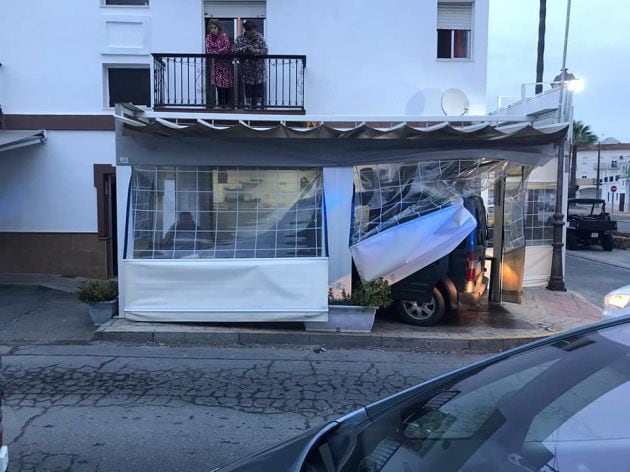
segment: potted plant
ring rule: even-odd
[[[391,288],[386,280],[380,278],[374,281],[362,284],[349,295],[342,289],[341,298],[335,298],[332,289],[329,289],[328,299],[329,307],[327,322],[310,321],[304,322],[306,331],[353,332],[366,333],[370,332],[373,326],[376,310],[381,307],[387,307],[393,302],[390,298]]]
[[[118,286],[116,280],[90,280],[83,283],[79,288],[77,295],[80,301],[88,304],[89,313],[94,324],[98,326],[104,323],[110,319],[118,312]]]

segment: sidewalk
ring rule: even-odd
[[[459,351],[494,352],[507,349],[555,333],[599,321],[602,310],[574,292],[550,292],[543,288],[525,289],[523,304],[484,304],[474,309],[460,311],[441,325],[427,328],[413,326],[401,323],[390,313],[379,314],[371,334],[337,333],[316,333],[304,331],[300,323],[277,325],[268,324],[264,327],[160,323],[139,323],[117,318],[99,328],[95,335],[95,339],[126,342],[150,342],[169,345],[178,344],[240,344],[244,345],[263,344],[290,344],[315,346],[397,348],[427,351]]]
[[[340,347],[365,347],[420,350],[433,352],[454,351],[494,352],[510,348],[538,338],[598,321],[601,315],[601,309],[574,292],[551,292],[543,288],[525,289],[522,305],[506,303],[502,305],[485,303],[473,309],[459,311],[457,315],[448,317],[444,324],[429,328],[416,327],[398,322],[392,312],[379,314],[372,332],[368,334],[328,333],[305,332],[301,323],[291,323],[256,325],[234,325],[130,322],[124,319],[114,319],[97,329],[92,339],[106,341],[137,343],[155,343],[167,345],[254,345],[259,344]],[[29,300],[30,305],[39,303],[39,308],[35,310],[31,307],[19,316],[22,330],[28,330],[29,323],[48,326],[44,342],[62,342],[67,325],[63,327],[59,322],[59,306],[46,306],[46,293],[61,290],[69,294],[75,291],[82,279],[76,279],[44,274],[0,274],[0,285],[5,285],[0,292],[0,304],[9,292],[14,300],[24,288],[11,288],[19,285],[43,286],[54,290],[45,290],[38,301]],[[69,311],[72,305],[74,324],[89,322],[86,307],[69,295],[62,310]],[[3,338],[21,340],[21,336],[7,332]],[[40,318],[28,320],[33,312]],[[59,334],[50,333],[58,325]],[[51,320],[41,319],[49,312]],[[83,341],[90,342],[89,332]]]

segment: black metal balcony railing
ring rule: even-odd
[[[289,110],[304,111],[304,71],[306,64],[306,55],[264,55],[258,56],[199,54],[153,54],[154,60],[154,108],[178,107],[182,108],[193,107],[198,108],[242,109],[257,108],[275,110]],[[228,87],[217,87],[215,77],[221,75],[225,77],[227,72]],[[217,85],[226,85],[225,81]]]

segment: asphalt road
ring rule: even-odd
[[[595,252],[598,257],[605,256],[605,260],[600,261],[588,260],[588,258],[593,256],[593,250],[583,249],[575,251],[568,251],[566,256],[565,281],[567,289],[576,291],[595,304],[603,307],[603,299],[607,293],[622,286],[630,284],[630,268],[620,264],[619,259],[628,259],[629,251],[614,250],[605,254],[601,251]]]
[[[189,471],[206,470],[296,435],[302,431],[421,381],[478,359],[483,356],[361,350],[330,350],[318,353],[308,349],[250,348],[203,348],[135,347],[110,344],[83,345],[4,347],[5,437],[10,447],[11,471]]]

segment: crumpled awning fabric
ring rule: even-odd
[[[365,282],[382,277],[392,284],[397,282],[449,254],[476,228],[477,223],[474,217],[464,206],[461,200],[450,206],[420,217],[372,236],[351,246],[352,255],[361,279]]]

